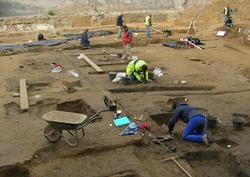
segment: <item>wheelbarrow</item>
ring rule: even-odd
[[[48,124],[44,129],[43,135],[44,135],[47,140],[51,143],[57,143],[62,137],[66,142],[66,143],[73,147],[75,147],[79,145],[80,140],[81,140],[85,137],[84,127],[94,121],[101,118],[98,115],[104,112],[113,111],[113,112],[117,111],[117,104],[118,103],[110,101],[105,95],[104,100],[104,102],[106,106],[106,108],[102,110],[99,111],[93,115],[88,118],[87,116],[83,114],[75,113],[60,111],[52,111],[47,113],[42,117]],[[64,131],[65,133],[67,132],[70,138],[66,138],[64,135]]]

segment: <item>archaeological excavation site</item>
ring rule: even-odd
[[[250,0],[37,0],[0,0],[0,177],[250,177],[250,22]]]

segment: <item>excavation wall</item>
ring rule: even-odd
[[[147,10],[169,10],[182,9],[189,5],[196,4],[203,4],[208,2],[210,0],[41,0],[37,1],[31,0],[7,0],[3,1],[0,1],[0,17],[14,16],[27,15],[43,15],[51,10],[60,10],[65,13],[80,11],[84,12],[89,11],[96,10],[101,11],[99,10],[106,11],[118,11]]]

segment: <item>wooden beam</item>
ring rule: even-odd
[[[82,58],[90,65],[99,73],[99,72],[103,72],[103,70],[98,66],[90,59],[84,54],[82,54],[84,53],[80,54],[81,59]]]
[[[27,92],[26,79],[20,79],[20,109],[23,113],[23,111],[27,111],[29,108],[28,96]]]
[[[200,50],[204,50],[204,49],[200,47],[189,41],[187,41],[187,42]]]

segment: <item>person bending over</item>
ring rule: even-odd
[[[134,60],[129,63],[127,67],[126,72],[127,75],[130,79],[130,81],[136,81],[143,82],[142,78],[141,79],[141,75],[142,73],[144,77],[143,79],[146,81],[150,81],[149,78],[148,70],[148,66],[146,62],[142,60],[136,59],[138,60]]]
[[[207,145],[209,144],[207,134],[205,133],[206,119],[204,115],[198,111],[193,107],[187,103],[187,99],[171,99],[167,102],[171,104],[172,104],[173,115],[168,123],[169,134],[173,134],[171,133],[173,132],[176,122],[180,119],[187,124],[184,130],[182,135],[182,139],[188,141],[201,143],[205,143]]]

